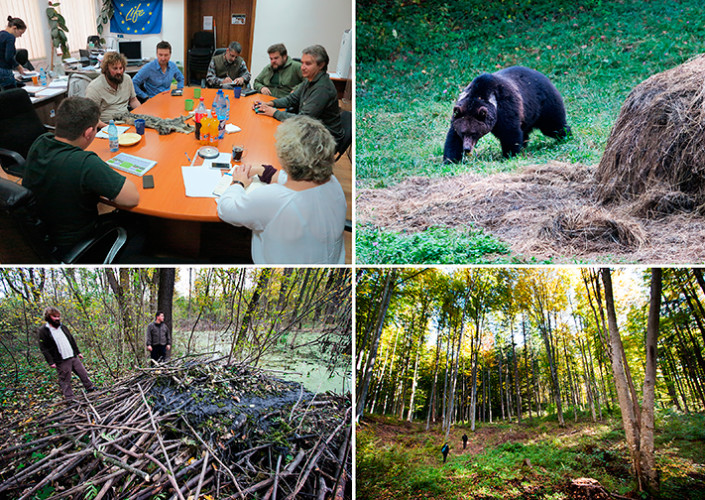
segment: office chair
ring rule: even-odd
[[[99,226],[95,232],[62,255],[52,242],[45,223],[36,215],[36,199],[32,191],[7,179],[0,178],[0,226],[3,236],[0,248],[2,263],[62,263],[71,264],[75,263],[108,264],[112,263],[120,249],[124,246],[127,238],[126,230],[118,226],[107,225]]]
[[[47,131],[36,112],[27,92],[23,89],[9,89],[0,93],[0,165],[8,174],[19,177],[23,177],[25,161],[28,152],[35,139]]]
[[[69,75],[67,87],[67,93],[68,97],[85,97],[87,87],[93,79],[97,78],[99,74],[96,70],[91,72],[74,72]]]
[[[193,84],[200,84],[202,79],[206,77],[208,66],[212,57],[215,47],[215,41],[213,32],[198,31],[193,36],[191,46],[187,53],[188,83]]]
[[[27,49],[17,49],[15,58],[18,64],[22,66],[26,69],[33,72],[35,68],[29,60],[28,52]]]
[[[90,46],[89,44],[93,43],[93,47],[96,48],[101,48],[100,37],[101,36],[95,35],[91,35],[93,36],[88,36],[87,41],[87,47]]]
[[[343,111],[340,113],[342,125],[344,130],[344,136],[341,142],[338,146],[338,154],[335,161],[339,160],[348,148],[350,148],[352,143],[352,113],[349,111]]]

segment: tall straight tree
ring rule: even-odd
[[[356,413],[356,420],[359,420],[363,413],[371,379],[376,359],[379,342],[386,317],[386,314],[393,291],[396,274],[396,269],[391,269],[386,275],[384,290],[382,296],[382,306],[379,310],[374,328],[374,332],[371,337],[371,341],[362,380],[362,385],[358,394]]]
[[[629,367],[624,361],[624,349],[618,327],[610,269],[602,269],[601,274],[604,285],[610,340],[613,352],[612,363],[615,382],[627,442],[638,483],[639,490],[657,494],[659,486],[654,457],[654,412],[657,348],[659,326],[662,278],[662,270],[654,267],[651,271],[651,292],[646,337],[646,362],[643,392],[643,407],[632,397],[634,392],[630,386]]]

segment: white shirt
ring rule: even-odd
[[[284,186],[288,175],[283,171],[279,172],[278,183],[263,186],[248,193],[238,184],[231,185],[217,201],[219,218],[233,225],[248,227],[253,231],[252,242],[252,259],[257,264],[345,264],[345,254],[343,238],[347,205],[342,188],[333,175],[327,183],[301,191],[296,191]]]
[[[61,328],[56,328],[47,322],[46,326],[48,327],[51,334],[57,346],[60,355],[63,360],[73,357],[74,355],[73,349],[67,337]]]

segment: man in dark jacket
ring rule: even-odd
[[[171,348],[171,333],[168,327],[164,321],[164,312],[158,311],[155,316],[155,321],[149,324],[146,333],[146,346],[151,355],[151,359],[155,361],[162,362],[167,358],[166,354]]]
[[[70,400],[74,398],[71,382],[71,375],[74,371],[79,377],[86,391],[93,391],[94,387],[81,361],[83,357],[79,350],[75,340],[66,326],[61,324],[61,313],[56,307],[47,307],[44,312],[44,319],[48,322],[39,329],[39,346],[50,367],[57,369],[60,389],[66,399]]]
[[[322,122],[331,133],[339,148],[345,134],[341,119],[336,89],[327,72],[329,58],[325,48],[319,45],[313,45],[302,50],[301,69],[304,81],[299,85],[287,96],[270,101],[255,101],[254,108],[256,112],[283,121],[292,116],[297,114],[310,116]],[[276,108],[287,108],[286,112]]]

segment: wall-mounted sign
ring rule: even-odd
[[[203,29],[204,31],[208,31],[213,30],[213,16],[204,16],[203,19]]]
[[[231,17],[231,24],[234,25],[245,25],[246,23],[246,15],[244,14],[232,14]]]

